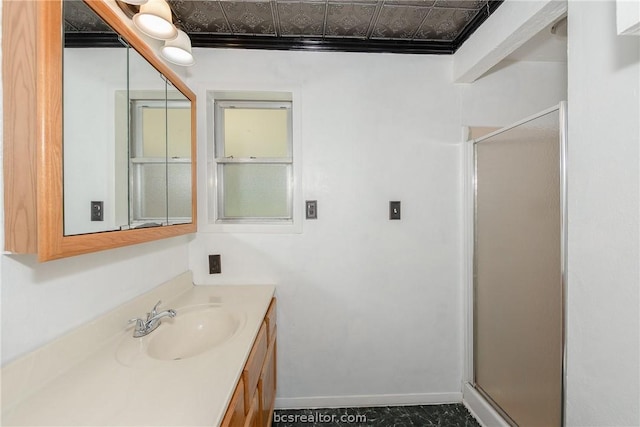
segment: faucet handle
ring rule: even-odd
[[[160,299],[155,305],[152,310],[150,314],[151,314],[151,317],[155,316],[157,314],[157,310],[160,305],[162,302]]]
[[[145,323],[143,319],[137,318],[133,318],[128,321],[128,325],[135,323],[135,328],[137,331],[144,330],[145,326]]]

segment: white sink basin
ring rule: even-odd
[[[116,358],[125,365],[130,365],[140,360],[140,356],[144,354],[153,359],[171,361],[187,359],[201,354],[221,346],[231,339],[244,325],[245,318],[244,314],[227,310],[215,305],[197,305],[188,307],[176,308],[176,317],[162,319],[161,325],[154,331],[142,338],[124,337],[117,351]]]
[[[154,359],[167,360],[179,360],[193,357],[220,345],[229,340],[238,330],[241,324],[241,319],[234,313],[218,308],[209,308],[202,310],[195,310],[189,311],[177,309],[176,317],[164,320],[158,329],[148,336],[147,354]]]

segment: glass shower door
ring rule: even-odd
[[[474,279],[474,366],[475,386],[511,423],[521,426],[558,426],[562,425],[563,365],[563,217],[563,160],[560,130],[560,107],[517,125],[494,133],[475,142],[475,206]]]

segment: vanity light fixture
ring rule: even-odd
[[[133,20],[134,25],[143,33],[153,38],[166,41],[160,51],[160,56],[167,61],[180,66],[190,66],[194,64],[195,60],[192,53],[191,41],[187,33],[177,27],[173,23],[171,7],[166,0],[116,0],[117,4],[127,17]]]
[[[172,21],[172,13],[169,4],[164,0],[149,0],[140,5],[139,12],[132,17],[133,21],[136,27],[142,32],[150,37],[161,40],[174,40],[178,35],[178,31]]]
[[[167,40],[161,50],[162,57],[171,63],[182,66],[192,66],[195,62],[192,52],[191,42],[189,36],[182,30],[178,29],[178,34],[176,38],[172,40]]]

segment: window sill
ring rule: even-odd
[[[212,233],[252,233],[275,234],[298,234],[302,233],[302,221],[294,221],[284,222],[280,223],[214,223],[208,223],[201,225],[198,229],[199,232]]]

